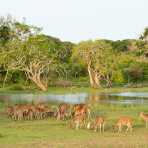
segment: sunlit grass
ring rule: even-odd
[[[145,125],[143,121],[139,117],[139,113],[142,111],[148,112],[148,109],[146,105],[100,105],[96,104],[92,106],[92,118],[97,115],[101,115],[105,117],[106,121],[105,131],[103,134],[92,132],[94,131],[84,129],[76,130],[72,129],[67,125],[68,121],[58,121],[52,118],[47,119],[43,120],[25,121],[13,121],[7,118],[5,114],[0,115],[0,147],[22,148],[26,146],[29,148],[34,147],[41,147],[45,145],[48,146],[63,148],[68,147],[68,146],[72,148],[79,147],[85,148],[90,147],[94,148],[99,146],[104,147],[116,147],[122,145],[126,147],[140,147],[144,146],[144,147],[148,146],[147,136],[148,134],[148,129],[145,129]],[[134,125],[134,129],[133,133],[127,133],[123,132],[119,134],[113,129],[113,125],[116,123],[117,119],[122,116],[130,116],[133,120]],[[2,108],[1,113],[4,112]]]
[[[148,87],[134,88],[117,87],[109,88],[98,88],[96,89],[88,87],[78,87],[74,86],[70,87],[63,88],[65,87],[49,87],[47,91],[48,92],[43,92],[39,90],[35,87],[34,87],[31,89],[27,88],[20,90],[15,89],[11,89],[9,88],[13,88],[13,84],[12,86],[8,86],[3,88],[0,88],[0,93],[8,93],[6,94],[11,93],[53,93],[57,94],[72,93],[86,92],[91,93],[103,93],[120,92],[148,92]]]

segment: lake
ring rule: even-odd
[[[19,103],[24,102],[34,102],[32,101],[39,102],[63,102],[72,104],[85,103],[93,102],[97,103],[106,104],[137,104],[135,105],[142,104],[147,104],[148,106],[148,93],[146,92],[124,92],[120,93],[77,93],[69,94],[71,93],[63,94],[33,94],[29,93],[9,94],[0,94],[0,101],[3,102],[15,102]]]

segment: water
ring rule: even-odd
[[[94,102],[102,104],[147,104],[148,106],[148,93],[142,92],[125,92],[123,93],[108,93],[110,94],[105,93],[101,94],[94,93],[88,94],[90,93],[79,93],[69,94],[71,93],[65,94],[25,94],[27,93],[23,94],[0,94],[0,101],[3,102],[20,102],[20,103],[25,101],[26,102],[33,102],[31,101],[40,102],[64,102],[72,104],[85,103],[90,102]]]

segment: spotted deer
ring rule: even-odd
[[[85,118],[85,115],[84,114],[80,114],[80,115],[75,116],[73,120],[74,126],[75,124],[75,129],[77,130],[81,127],[83,126]]]
[[[96,133],[99,127],[100,133],[103,132],[104,132],[105,121],[103,117],[98,116],[94,119],[96,120],[92,123],[90,121],[87,125],[88,130],[89,129],[93,129]]]
[[[132,132],[132,119],[129,117],[120,117],[117,122],[116,125],[118,128],[118,132],[121,132],[122,131],[122,127],[125,126],[127,127],[126,130],[127,133],[129,130]]]
[[[7,117],[13,118],[14,114],[14,108],[12,106],[8,106],[6,109],[6,114],[9,116]]]
[[[70,107],[69,104],[63,103],[59,105],[57,113],[57,120],[63,120],[67,117],[68,111]]]
[[[76,104],[75,106],[74,104],[73,111],[73,116],[77,116],[82,114],[86,116],[84,117],[87,117],[89,120],[90,116],[90,108],[87,108],[89,107],[85,104]]]

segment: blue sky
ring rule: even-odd
[[[49,35],[57,37],[62,40],[66,40],[76,42],[78,42],[82,40],[103,38],[115,40],[119,39],[132,38],[138,38],[140,34],[148,24],[148,0],[0,0],[0,15],[5,15],[10,14],[20,20],[25,17],[27,23],[43,27],[43,32]]]

